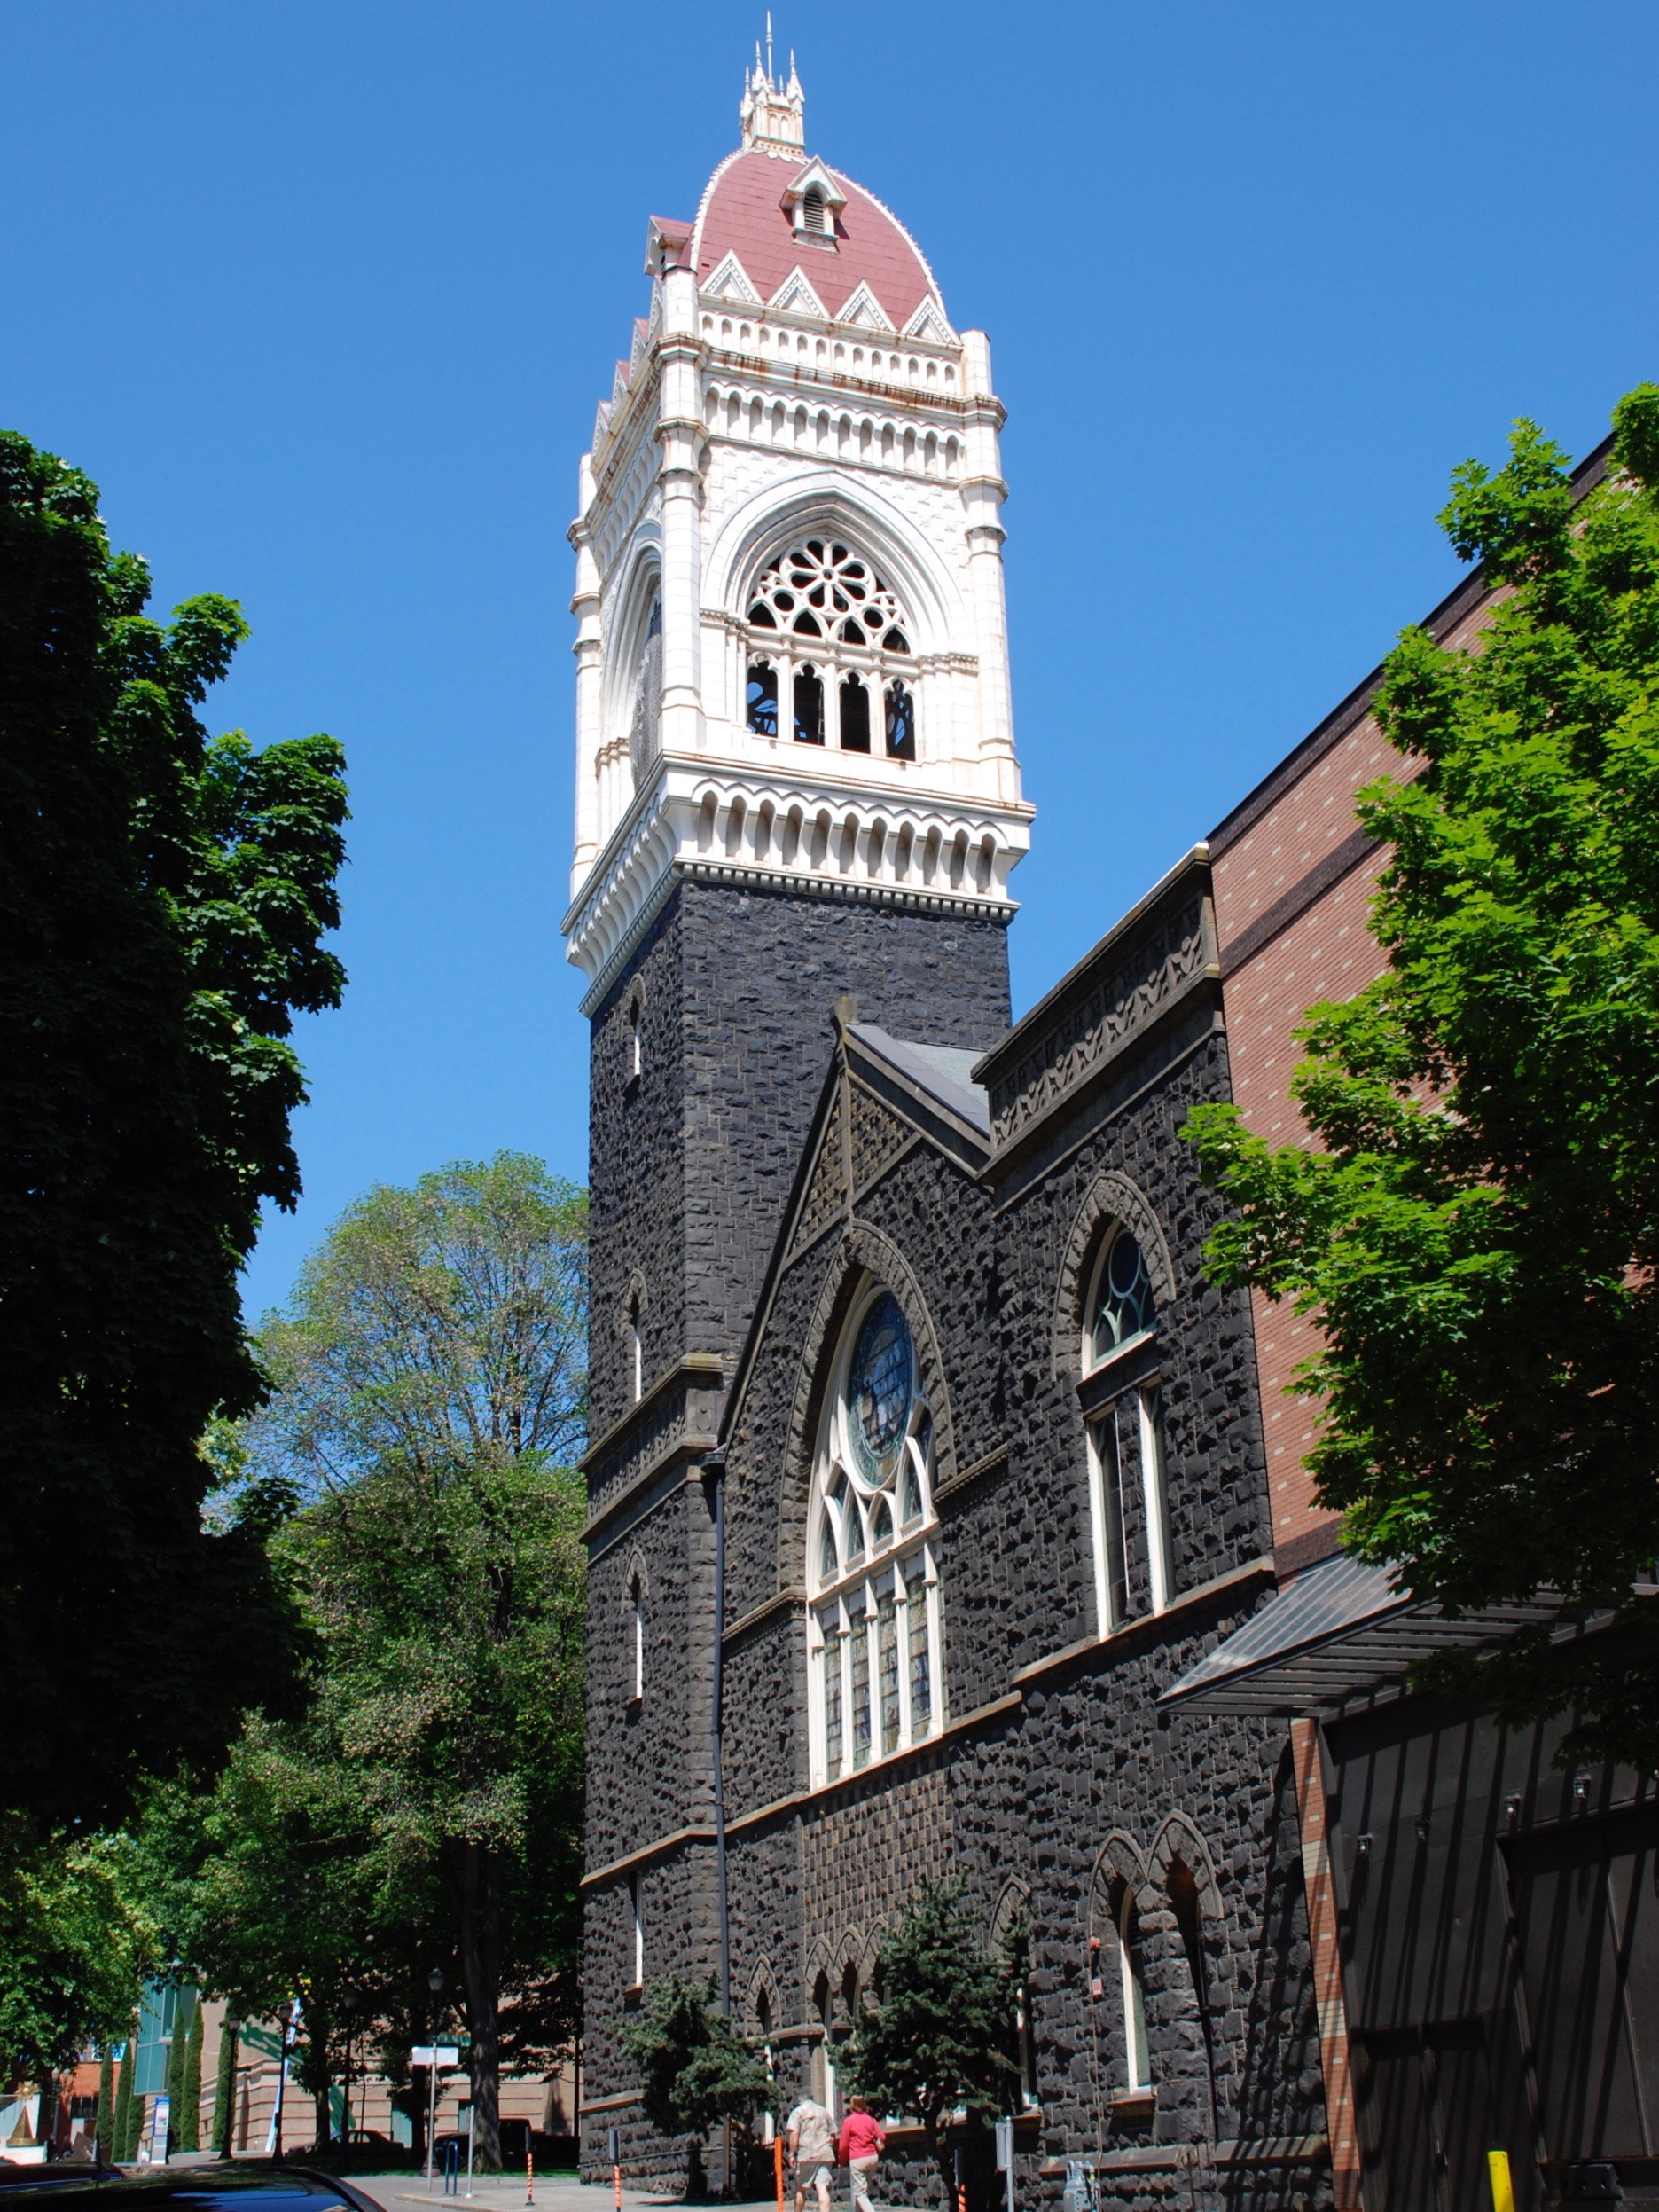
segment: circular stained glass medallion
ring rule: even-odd
[[[853,1354],[849,1384],[848,1423],[853,1454],[860,1475],[872,1485],[884,1484],[891,1475],[902,1447],[912,1404],[913,1363],[910,1332],[899,1304],[889,1293],[876,1299],[861,1325]]]

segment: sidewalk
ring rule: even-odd
[[[407,2173],[351,2177],[352,2185],[373,2199],[387,2212],[407,2212],[411,2206],[464,2208],[469,2203],[465,2168],[459,2177],[459,2194],[445,2199],[442,2178],[434,2176],[429,2192],[425,2178]],[[567,2171],[536,2177],[534,2186],[535,2212],[613,2212],[614,2199],[611,2184],[583,2185]],[[483,2212],[522,2212],[528,2193],[522,2172],[475,2177],[470,2203]],[[659,2192],[638,2191],[624,2185],[622,2198],[624,2212],[661,2212],[685,2200]],[[775,2212],[774,2200],[769,2197],[747,2206],[720,2207],[720,2212]]]

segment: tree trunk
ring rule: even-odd
[[[503,1867],[499,1855],[481,1845],[466,1845],[460,1882],[459,1950],[471,2043],[470,2070],[474,2161],[479,2171],[497,2172],[502,2165],[498,2118],[500,2053],[499,2013],[502,1947]]]

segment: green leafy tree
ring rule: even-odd
[[[232,2012],[228,2011],[222,2025],[218,2053],[213,2114],[212,2147],[222,2158],[231,2156],[235,2139],[235,2111],[239,2024]]]
[[[288,1313],[268,1322],[260,1341],[277,1391],[248,1432],[251,1479],[287,1487],[306,1502],[280,1538],[282,1555],[307,1595],[324,1658],[317,1675],[317,1728],[350,1778],[372,1839],[362,1863],[376,1879],[392,1981],[422,1981],[433,1959],[456,1968],[468,2030],[480,2162],[497,2165],[500,2063],[552,2064],[576,2033],[582,1807],[584,1488],[571,1467],[585,1439],[586,1196],[520,1154],[428,1174],[411,1190],[376,1189],[349,1211],[305,1267]],[[426,1930],[426,1957],[411,1976],[407,1931]]]
[[[129,1847],[121,1838],[52,1839],[0,1871],[0,2079],[32,2079],[72,2067],[87,2043],[113,2039],[124,2031],[132,2010],[134,1990],[156,1957],[156,1929],[139,1902]]]
[[[747,2126],[756,2112],[777,2110],[776,2087],[763,2058],[735,2033],[718,2008],[718,1980],[711,1975],[705,1983],[671,1975],[650,1986],[642,2012],[620,2025],[620,2046],[640,2071],[644,2086],[640,2105],[648,2122],[666,2135],[692,2137],[693,2165],[700,2164],[700,2145],[724,2120]]]
[[[125,2022],[125,2042],[120,2065],[114,2109],[113,2158],[118,2162],[130,2162],[136,2155],[139,2106],[135,2090],[137,2023],[136,2015],[129,2013]]]
[[[244,2016],[269,2017],[299,1992],[304,1996],[303,2028],[290,2067],[294,2083],[317,2099],[322,2142],[329,2137],[328,2098],[338,2055],[343,1991],[387,1939],[372,1825],[362,1805],[362,1778],[347,1766],[315,1710],[297,1722],[252,1715],[211,1791],[197,1794],[177,1781],[153,1789],[137,1839],[153,1910],[207,1988]]]
[[[989,2122],[1008,2109],[1017,2087],[1018,2002],[1022,1964],[1017,1936],[998,1955],[985,1947],[957,1881],[920,1885],[879,1949],[876,1976],[879,2001],[861,2012],[841,2054],[844,2076],[880,2110],[912,2114],[922,2123],[929,2153],[939,2168],[947,2208],[956,2202],[952,2163],[943,2131],[947,2115],[959,2108],[966,2114],[968,2181],[976,2201],[984,2196]]]
[[[1441,1659],[1428,1678],[1482,1691],[1508,1722],[1576,1708],[1562,1758],[1607,1755],[1659,1765],[1659,1649],[1652,1601],[1632,1594],[1659,1549],[1659,388],[1647,385],[1619,403],[1608,479],[1576,506],[1561,451],[1523,421],[1501,472],[1463,464],[1442,521],[1454,545],[1506,593],[1477,654],[1449,650],[1409,630],[1387,663],[1376,711],[1389,739],[1421,773],[1373,784],[1359,798],[1361,821],[1392,850],[1372,918],[1389,962],[1382,977],[1346,1003],[1311,1009],[1294,1092],[1318,1149],[1273,1148],[1248,1134],[1234,1109],[1207,1105],[1191,1117],[1204,1172],[1237,1208],[1208,1250],[1215,1280],[1254,1283],[1319,1322],[1324,1345],[1295,1384],[1320,1406],[1321,1433],[1310,1459],[1319,1501],[1343,1512],[1350,1547],[1392,1565],[1413,1596],[1466,1610],[1558,1589],[1569,1613],[1611,1612],[1607,1632],[1553,1645],[1542,1629],[1481,1660]]]
[[[101,2052],[95,2133],[98,2159],[106,2163],[113,2156],[115,2098],[114,2085],[114,2063],[111,2047],[106,2043]]]
[[[142,561],[111,553],[90,482],[15,434],[0,434],[0,1667],[9,1695],[7,1849],[17,1854],[58,1827],[108,1825],[125,1813],[140,1767],[217,1759],[248,1706],[278,1697],[293,1675],[297,1626],[266,1561],[263,1501],[249,1493],[233,1515],[203,1518],[214,1476],[198,1445],[210,1416],[251,1411],[262,1385],[239,1313],[238,1267],[254,1244],[262,1201],[292,1207],[299,1187],[288,1123],[305,1090],[289,1035],[294,1013],[338,1004],[342,971],[321,942],[334,923],[345,800],[340,749],[325,736],[253,749],[240,733],[210,741],[196,711],[247,631],[235,603],[215,596],[188,601],[166,626],[145,616],[149,582]]]

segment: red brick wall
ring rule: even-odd
[[[1355,795],[1380,775],[1410,773],[1367,713],[1324,747],[1311,746],[1307,764],[1259,814],[1238,829],[1225,824],[1210,844],[1215,904],[1223,965],[1233,1091],[1251,1131],[1276,1143],[1309,1141],[1287,1087],[1302,1054],[1293,1033],[1314,1002],[1352,995],[1382,970],[1384,957],[1367,929],[1369,908],[1384,857],[1379,849],[1356,847]],[[1316,1407],[1285,1393],[1296,1367],[1318,1349],[1319,1333],[1311,1324],[1256,1293],[1253,1299],[1276,1549],[1311,1537],[1334,1518],[1315,1507],[1303,1459],[1314,1439]],[[1487,599],[1444,632],[1445,642],[1468,647],[1490,621],[1496,601]]]

